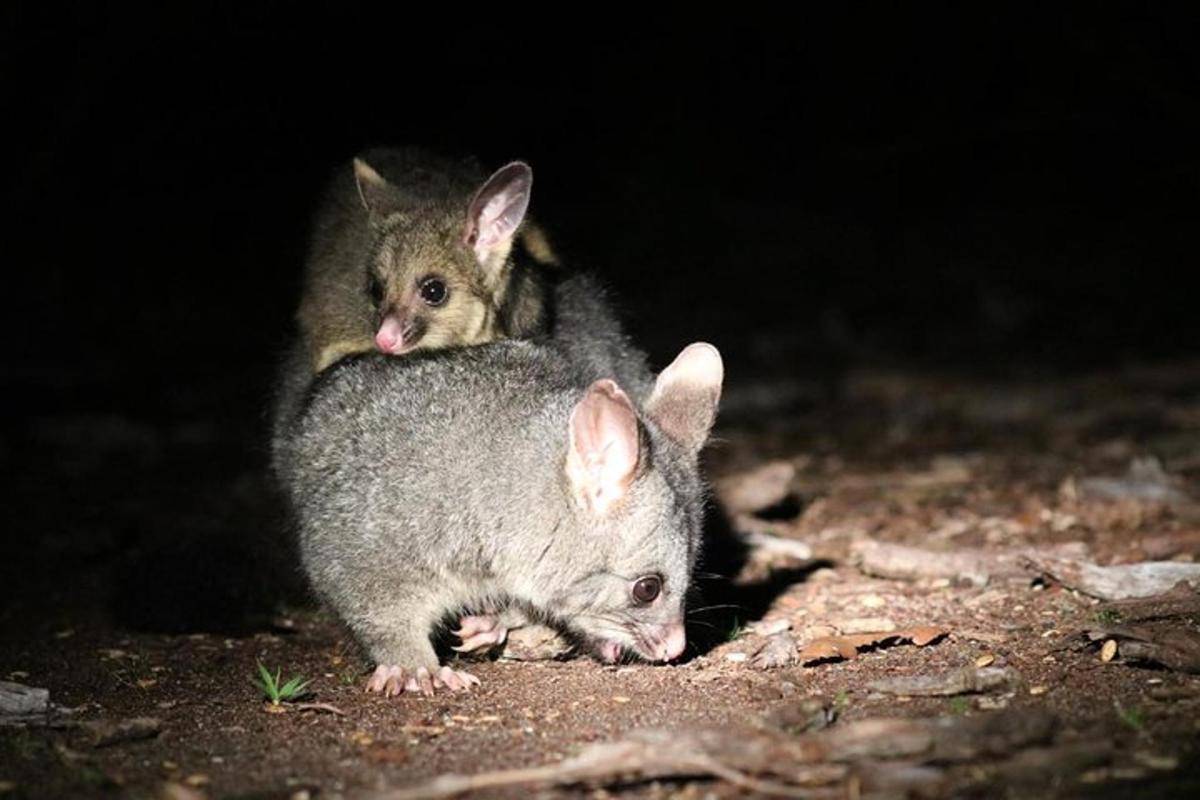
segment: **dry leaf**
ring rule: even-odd
[[[918,646],[925,646],[946,635],[947,630],[933,626],[917,626],[901,630],[828,637],[812,641],[799,651],[798,660],[803,663],[839,658],[849,660],[855,657],[859,650],[882,646],[907,640]]]

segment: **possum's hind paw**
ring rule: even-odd
[[[462,644],[451,648],[458,652],[469,652],[484,648],[490,648],[504,643],[508,633],[508,629],[502,625],[498,616],[486,615],[463,616],[460,621],[460,627],[450,633],[461,639]]]
[[[453,691],[464,691],[480,684],[479,679],[472,674],[445,666],[438,668],[433,672],[424,667],[413,670],[407,670],[397,665],[388,665],[380,664],[366,684],[367,692],[376,692],[388,697],[396,696],[402,693],[419,693],[429,696],[433,695],[436,689],[447,689]]]

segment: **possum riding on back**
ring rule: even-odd
[[[414,148],[369,150],[338,172],[316,219],[298,317],[312,372],[319,372],[343,356],[376,349],[391,355],[528,335],[541,324],[544,295],[537,271],[511,257],[516,239],[540,263],[554,262],[541,231],[526,220],[533,174],[524,162],[512,162],[487,177],[473,161],[451,159]]]

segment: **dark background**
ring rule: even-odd
[[[248,11],[122,13],[15,4],[4,10],[3,87],[9,161],[4,194],[8,358],[0,387],[17,412],[132,409],[136,414],[258,414],[292,318],[310,208],[331,166],[370,144],[415,143],[482,157],[491,166],[521,156],[535,168],[534,209],[573,263],[600,271],[616,291],[637,335],[660,364],[689,339],[708,338],[725,351],[731,377],[807,374],[882,362],[996,370],[1079,369],[1196,352],[1196,299],[1184,281],[1194,272],[1200,129],[1196,19],[1155,10],[1085,11],[802,14],[796,19],[731,16],[690,32],[634,14],[568,21],[504,10],[432,21],[399,11],[317,17],[293,4],[265,4]]]

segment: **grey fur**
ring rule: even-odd
[[[650,412],[639,410],[641,445],[637,475],[620,505],[599,517],[574,501],[565,469],[570,415],[595,375],[613,365],[583,346],[581,364],[554,342],[506,341],[395,358],[373,353],[344,360],[321,375],[293,422],[280,426],[276,463],[297,515],[303,564],[315,588],[352,629],[377,663],[434,669],[438,664],[428,636],[446,614],[482,609],[492,612],[510,607],[573,631],[594,644],[608,640],[645,655],[659,626],[680,618],[699,544],[704,493],[694,450],[663,435]],[[663,576],[662,601],[639,607],[630,600],[630,582],[652,572]],[[700,400],[710,405],[707,423],[715,411],[715,394]]]

